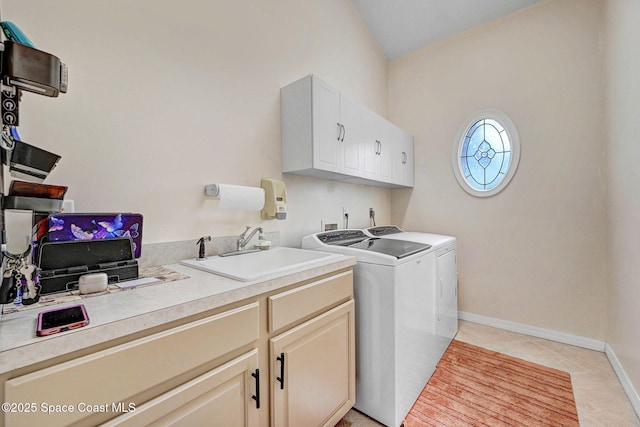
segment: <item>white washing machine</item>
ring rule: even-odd
[[[457,242],[455,237],[443,235],[419,232],[406,232],[394,225],[371,227],[365,230],[369,234],[376,237],[416,242],[431,245],[435,254],[435,260],[434,279],[436,284],[435,291],[436,310],[435,333],[437,337],[439,358],[440,358],[456,334],[458,329],[457,279]]]
[[[390,427],[399,427],[431,376],[440,357],[438,339],[436,334],[435,279],[436,255],[429,244],[393,239],[371,237],[362,230],[340,230],[309,235],[303,238],[302,247],[352,256],[357,260],[354,270],[354,286],[356,313],[356,409]]]

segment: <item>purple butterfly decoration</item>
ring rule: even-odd
[[[89,230],[84,230],[72,223],[70,227],[72,235],[78,240],[90,240],[94,238],[94,233],[93,233]]]
[[[132,240],[133,248],[139,258],[140,241],[142,232],[142,217],[138,214],[127,214],[101,215],[97,214],[92,217],[91,214],[60,214],[61,218],[57,218],[53,216],[49,216],[49,238],[52,240],[86,240],[116,238],[128,237]],[[137,242],[133,240],[137,238]]]
[[[49,233],[50,232],[62,230],[63,230],[64,226],[64,220],[53,217],[52,216],[50,223]]]
[[[107,233],[113,233],[121,229],[123,225],[122,216],[123,215],[119,214],[114,218],[114,220],[110,222],[108,221],[102,221],[98,222],[98,225],[107,231]],[[114,236],[110,236],[108,237],[112,237]]]

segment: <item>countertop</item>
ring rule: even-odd
[[[135,333],[285,287],[318,276],[355,265],[354,258],[337,254],[300,269],[250,282],[242,282],[177,264],[166,265],[168,269],[186,275],[188,279],[166,282],[115,293],[86,298],[81,301],[86,307],[90,321],[89,326],[45,337],[36,336],[36,325],[38,313],[53,307],[48,307],[5,314],[0,317],[0,375],[4,373]],[[77,302],[57,305],[61,307],[77,304]]]

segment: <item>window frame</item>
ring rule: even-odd
[[[478,197],[490,197],[502,191],[511,181],[518,167],[520,158],[520,141],[518,133],[514,123],[506,114],[499,110],[495,109],[484,109],[473,114],[465,120],[458,131],[453,145],[452,156],[452,165],[454,174],[459,185],[469,194]],[[460,160],[462,153],[461,151],[466,137],[474,124],[483,119],[490,119],[496,121],[503,126],[508,136],[511,147],[511,154],[510,163],[504,176],[500,182],[493,188],[488,190],[478,190],[471,185],[464,176],[461,166]]]

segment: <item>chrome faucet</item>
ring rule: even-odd
[[[248,244],[257,231],[259,233],[259,239],[264,239],[262,227],[257,227],[252,230],[249,234],[251,227],[247,225],[245,230],[237,239],[237,251],[241,251],[245,250],[246,245]]]

